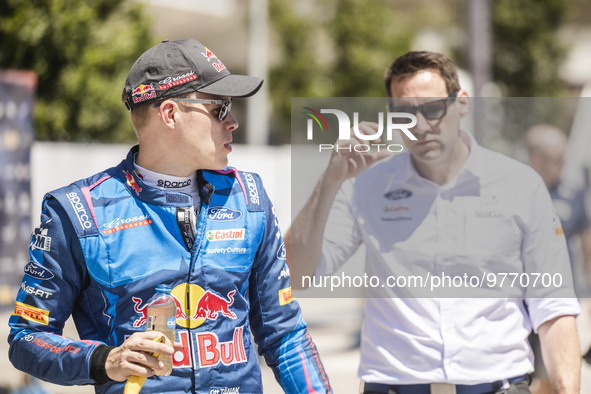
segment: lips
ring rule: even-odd
[[[232,151],[232,147],[231,145],[232,141],[227,142],[229,143],[224,144],[224,147],[227,149],[231,152]]]

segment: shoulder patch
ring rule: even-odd
[[[84,194],[84,190],[74,184],[51,192],[48,194],[57,199],[68,215],[78,237],[84,237],[97,236],[99,233],[89,192]]]
[[[263,191],[262,184],[258,175],[253,175],[252,173],[244,172],[240,172],[237,178],[241,185],[244,194],[247,201],[247,206],[249,211],[263,211],[264,209],[262,198],[262,193]]]
[[[248,211],[264,211],[264,193],[262,183],[258,175],[253,173],[239,171],[234,168],[230,167],[224,170],[216,171],[214,173],[230,176],[234,176],[240,187],[246,203]]]

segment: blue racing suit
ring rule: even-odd
[[[170,285],[177,305],[176,338],[184,348],[173,355],[173,372],[169,377],[149,377],[144,386],[144,392],[241,393],[262,393],[261,373],[250,333],[286,393],[326,393],[331,391],[328,379],[297,303],[291,296],[289,273],[285,260],[285,249],[273,208],[257,175],[228,168],[223,171],[199,171],[197,175],[201,205],[194,216],[192,198],[187,194],[147,186],[134,171],[133,158],[139,147],[134,147],[120,165],[47,194],[43,200],[41,226],[33,232],[29,249],[30,257],[10,321],[10,359],[17,368],[41,379],[63,385],[96,384],[97,393],[121,393],[124,382],[109,381],[104,372],[92,375],[97,353],[103,353],[103,364],[110,346],[118,346],[134,332],[146,330],[147,303],[158,284]],[[72,315],[81,340],[62,337],[63,324]]]

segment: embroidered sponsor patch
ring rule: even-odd
[[[215,230],[211,230],[207,231],[206,236],[208,241],[212,242],[216,241],[233,240],[245,240],[245,228],[236,228],[238,229]]]
[[[278,292],[280,305],[285,305],[293,301],[291,287],[287,287],[289,288],[281,289]]]
[[[15,310],[13,314],[21,317],[27,320],[39,323],[44,325],[48,325],[49,317],[49,311],[34,307],[17,301],[15,306]]]
[[[129,223],[122,224],[102,231],[103,234],[106,235],[114,233],[118,231],[134,228],[142,226],[149,225],[153,223],[152,219],[145,219],[147,220],[142,220]]]
[[[403,199],[411,197],[413,193],[409,190],[403,189],[396,189],[396,190],[388,192],[383,196],[386,198],[392,200],[396,200]]]
[[[222,222],[223,221],[234,221],[242,217],[242,211],[230,209],[230,208],[219,206],[209,208],[208,215],[208,219],[214,221]]]
[[[46,268],[31,261],[24,267],[24,273],[29,276],[36,279],[43,280],[48,280],[54,278],[54,274]]]

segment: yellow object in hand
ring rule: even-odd
[[[133,376],[129,376],[124,388],[123,394],[139,394],[144,383],[147,377],[142,377],[131,375]],[[163,335],[153,340],[161,343],[165,343],[166,337]],[[152,353],[151,355],[156,358],[160,355],[157,353]]]

